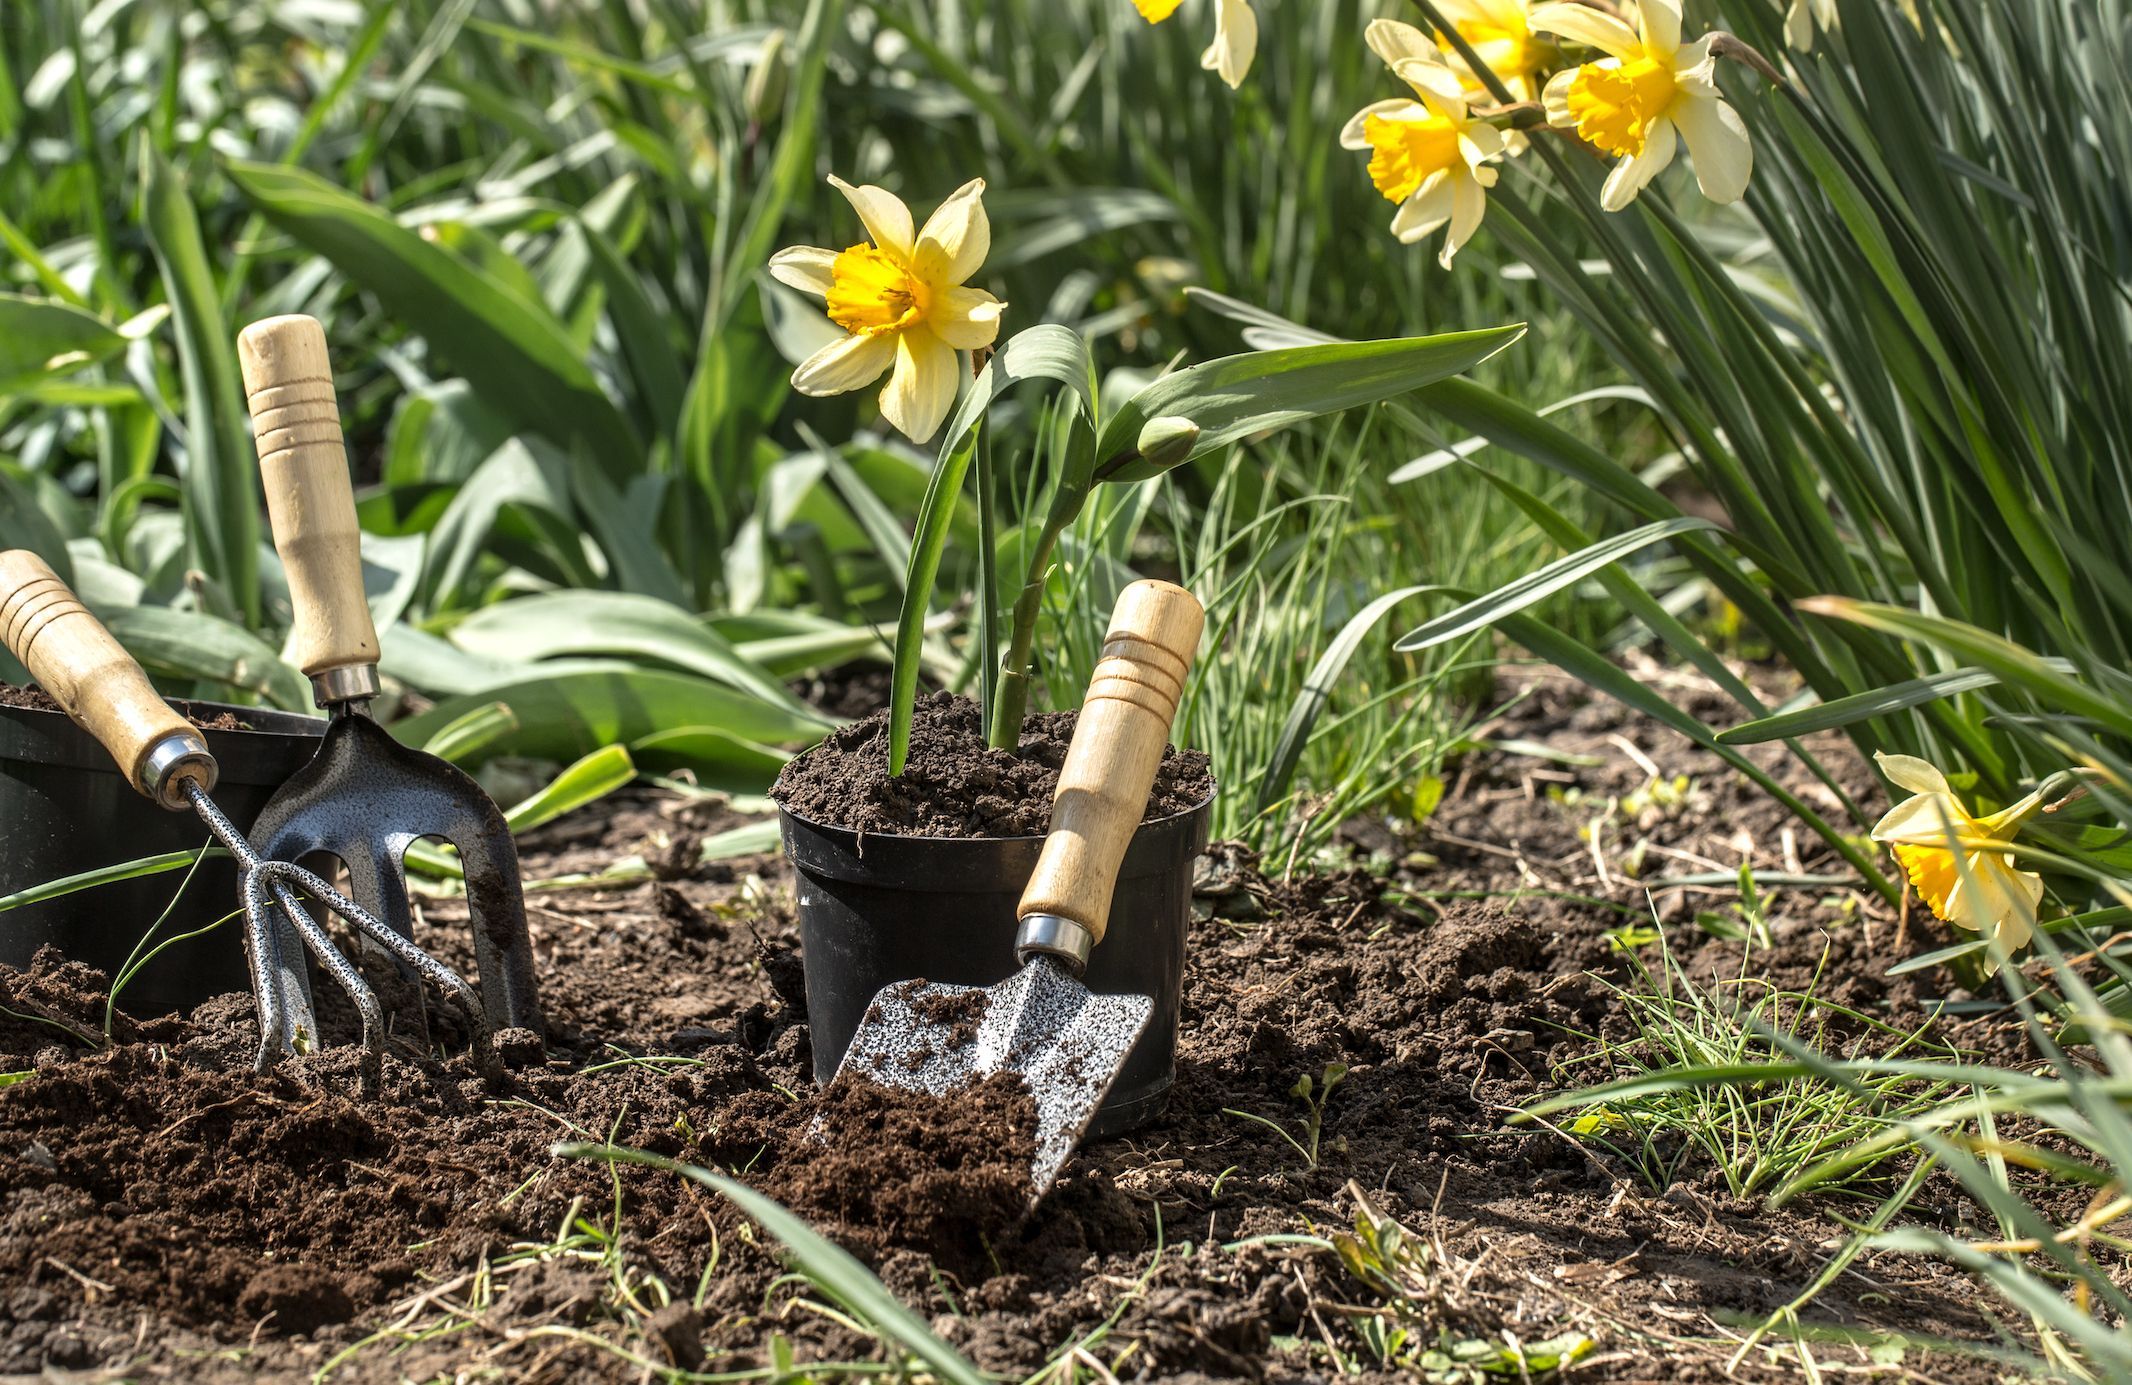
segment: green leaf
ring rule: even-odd
[[[257,627],[261,615],[258,554],[261,537],[256,463],[230,327],[222,312],[216,279],[184,180],[169,167],[144,136],[141,142],[142,217],[173,317],[185,401],[186,447],[181,476],[185,489],[185,523],[194,563],[236,604],[247,626]]]
[[[389,316],[424,337],[440,359],[471,383],[482,400],[520,426],[538,432],[622,482],[642,471],[643,449],[559,322],[545,305],[509,291],[379,210],[311,173],[254,163],[231,162],[228,172],[240,190],[271,223],[332,263],[345,276],[378,298]]]
[[[1965,667],[1858,693],[1748,722],[1719,733],[1716,740],[1727,745],[1752,744],[1796,737],[1828,729],[1841,728],[1948,697],[2000,684],[1998,676],[1982,668]],[[2072,666],[2061,661],[2044,661],[2069,672]]]
[[[509,707],[500,702],[490,702],[475,707],[443,726],[420,747],[424,752],[455,763],[470,759],[515,729],[518,724]]]
[[[715,630],[676,607],[647,596],[594,590],[545,593],[501,602],[477,610],[450,630],[451,642],[470,652],[502,660],[539,660],[562,655],[635,655],[673,665],[752,695],[797,717],[818,716],[791,694],[778,677],[746,658]]]
[[[93,314],[63,302],[0,293],[0,396],[16,393],[108,359],[125,348],[128,338]]]
[[[514,835],[529,831],[595,801],[629,784],[638,774],[629,751],[620,745],[611,745],[587,755],[565,769],[537,793],[506,810],[505,819]]]
[[[1714,522],[1689,516],[1654,523],[1594,544],[1436,618],[1401,637],[1394,648],[1410,652],[1430,648],[1495,623],[1526,608],[1645,547],[1689,531],[1719,529]]]
[[[1140,458],[1137,444],[1142,430],[1153,418],[1187,418],[1201,430],[1195,446],[1171,465],[1228,445],[1247,436],[1360,405],[1383,402],[1472,368],[1524,335],[1522,325],[1426,337],[1291,347],[1218,359],[1168,374],[1139,392],[1103,425],[1096,449],[1098,480],[1120,482],[1142,480],[1168,469]]]
[[[634,1163],[683,1176],[724,1196],[784,1246],[793,1268],[842,1307],[924,1362],[936,1378],[954,1385],[989,1385],[989,1379],[906,1307],[861,1262],[777,1202],[745,1184],[709,1170],[640,1151],[609,1145],[572,1143],[555,1146],[558,1157],[589,1158]]]
[[[1428,584],[1400,588],[1379,596],[1351,617],[1322,653],[1293,700],[1273,752],[1262,776],[1253,812],[1262,813],[1285,797],[1313,730],[1347,664],[1366,637],[1394,606],[1415,596],[1445,589]]]
[[[791,753],[738,737],[718,727],[691,726],[656,733],[632,743],[631,752],[643,769],[660,772],[686,771],[699,787],[740,794],[763,794],[792,757]]]
[[[963,397],[946,430],[932,479],[917,515],[896,635],[891,700],[889,773],[901,774],[906,760],[927,617],[939,565],[953,527],[965,476],[974,457],[977,425],[992,400],[1015,384],[1044,379],[1066,386],[1092,415],[1096,390],[1093,363],[1083,338],[1064,328],[1045,323],[1016,334],[993,356],[981,378]]]
[[[189,870],[202,856],[199,850],[182,850],[122,862],[50,881],[0,897],[0,913],[61,897],[106,884],[174,871]],[[219,846],[206,849],[208,856],[227,857],[229,852]]]
[[[798,746],[819,739],[828,724],[817,714],[800,715],[699,677],[651,670],[581,670],[559,676],[538,676],[447,701],[390,729],[406,744],[419,745],[473,708],[499,700],[508,706],[519,723],[518,729],[491,742],[487,757],[503,753],[564,762],[614,744],[632,744],[658,732],[712,723],[734,736],[765,744]]]
[[[1886,605],[1834,597],[1818,597],[1799,602],[1800,609],[1929,644],[1995,674],[2002,683],[2022,689],[2055,711],[2086,717],[2122,736],[2132,736],[2132,706],[2108,697],[2062,671],[2051,661],[2008,639],[1963,622]]]
[[[308,713],[312,708],[310,683],[299,671],[282,661],[278,651],[250,632],[226,620],[197,612],[150,606],[99,609],[98,614],[125,648],[152,672],[220,683],[263,698],[277,708]]]

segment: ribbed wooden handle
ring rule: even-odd
[[[103,745],[136,788],[169,806],[185,806],[158,795],[156,777],[147,771],[151,753],[174,737],[198,741],[199,733],[158,695],[141,667],[42,559],[24,549],[0,553],[0,638],[36,681],[78,723]],[[211,789],[211,770],[197,776]]]
[[[294,662],[314,679],[333,670],[378,663],[379,645],[363,586],[356,510],[323,327],[309,316],[281,316],[254,323],[239,334],[238,352],[252,420],[275,545],[286,570],[294,613],[290,653]]]
[[[1101,657],[1087,690],[1054,799],[1052,826],[1019,907],[1019,917],[1043,914],[1069,919],[1088,929],[1099,943],[1107,923],[1117,872],[1129,843],[1140,822],[1202,631],[1205,612],[1189,591],[1164,581],[1139,581],[1126,588],[1117,602]]]

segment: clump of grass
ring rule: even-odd
[[[1967,1088],[1953,1074],[1921,1080],[1902,1059],[1958,1063],[1960,1054],[1929,1036],[1930,1023],[1912,1031],[1899,1028],[1821,996],[1822,969],[1804,990],[1787,989],[1756,973],[1756,948],[1743,946],[1736,975],[1704,982],[1691,977],[1659,936],[1656,968],[1634,949],[1627,950],[1631,971],[1625,983],[1606,983],[1628,1028],[1622,1036],[1589,1036],[1593,1048],[1555,1071],[1559,1082],[1596,1067],[1607,1075],[1605,1083],[1549,1099],[1526,1113],[1533,1118],[1576,1109],[1569,1133],[1612,1151],[1659,1191],[1706,1166],[1716,1171],[1732,1196],[1744,1198],[1788,1191],[1805,1171],[1942,1105]],[[1843,1059],[1868,1059],[1889,1066],[1840,1082],[1801,1069],[1793,1056],[1802,1049]],[[1911,1151],[1899,1144],[1830,1182],[1845,1187],[1887,1179],[1881,1164]]]

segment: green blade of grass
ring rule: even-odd
[[[794,1268],[846,1310],[862,1318],[927,1365],[938,1379],[957,1385],[990,1385],[987,1377],[894,1297],[873,1273],[849,1253],[826,1238],[781,1204],[739,1181],[711,1171],[652,1154],[610,1145],[568,1143],[555,1146],[556,1156],[633,1163],[683,1176],[725,1197],[784,1246]]]

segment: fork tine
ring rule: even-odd
[[[465,834],[457,843],[463,868],[483,1001],[489,1025],[495,1029],[520,1028],[543,1032],[531,944],[514,842],[501,814],[490,807],[478,832]]]
[[[399,934],[412,940],[412,903],[402,863],[382,845],[350,845],[344,861],[351,899]],[[375,939],[357,929],[357,964],[392,1016],[405,1017],[411,1041],[426,1050],[432,1042],[426,998],[418,973]]]

